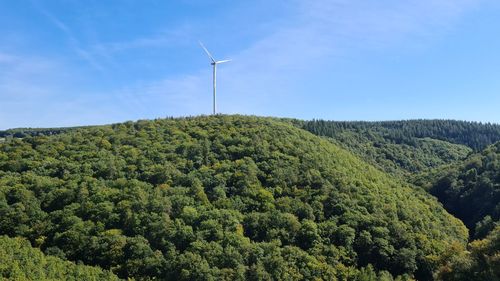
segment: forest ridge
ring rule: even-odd
[[[13,261],[0,267],[0,276],[6,278],[61,279],[54,269],[65,263],[76,263],[65,271],[66,276],[92,276],[104,279],[133,278],[141,280],[493,280],[499,276],[500,152],[500,125],[441,120],[422,120],[387,122],[342,122],[217,115],[208,117],[158,119],[90,127],[51,129],[16,129],[0,132],[0,234],[5,235],[0,246],[0,258]],[[18,256],[36,255],[37,262],[26,264]]]

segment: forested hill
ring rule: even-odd
[[[279,119],[283,121],[291,123],[298,127],[309,131],[316,135],[328,137],[337,144],[357,155],[371,164],[393,175],[406,177],[464,159],[473,151],[478,151],[500,140],[500,125],[495,124],[449,120],[417,120],[377,122],[333,121],[318,120],[306,121],[294,119]],[[31,136],[45,136],[58,134],[86,127],[70,127],[66,128],[19,128],[0,131],[0,140],[11,137],[20,138]]]
[[[14,137],[15,138],[21,138],[29,136],[43,136],[43,135],[47,136],[59,134],[70,130],[74,130],[80,128],[84,128],[82,127],[63,127],[59,128],[19,128],[11,129],[0,131],[0,138]]]
[[[347,149],[373,165],[393,175],[407,178],[419,173],[464,159],[473,151],[480,149],[500,140],[500,125],[477,123],[473,122],[438,120],[419,120],[384,122],[344,122],[315,120],[311,121],[287,120],[299,127],[305,129],[317,135],[328,137],[332,141]]]
[[[500,142],[487,148],[481,152],[470,156],[464,161],[445,167],[433,171],[420,177],[418,184],[426,188],[442,202],[446,209],[462,220],[473,232],[477,238],[483,238],[496,224],[500,224]]]
[[[388,280],[397,275],[414,276],[421,280],[431,280],[433,273],[440,268],[449,248],[465,244],[468,234],[463,224],[446,212],[436,200],[422,190],[414,189],[367,164],[331,142],[276,119],[238,116],[214,116],[208,117],[131,122],[106,126],[74,129],[51,136],[31,136],[9,139],[0,144],[0,234],[24,237],[46,254],[111,270],[120,277],[153,278],[164,280]]]
[[[477,152],[500,140],[500,125],[498,124],[475,122],[452,120],[413,120],[391,121],[330,121],[321,119],[308,121],[293,119],[285,119],[317,135],[330,137],[334,138],[343,132],[348,131],[369,134],[374,134],[382,137],[386,140],[396,144],[403,144],[414,145],[417,139],[429,138],[448,142],[454,144],[460,144],[469,147]],[[54,135],[68,131],[87,127],[64,127],[60,128],[19,128],[0,131],[0,137],[4,138],[10,136],[20,138],[28,136],[49,135]]]
[[[416,138],[430,138],[445,141],[450,143],[466,145],[476,151],[479,151],[500,140],[500,125],[497,124],[449,120],[417,120],[395,121],[369,122],[359,121],[361,122],[312,120],[303,122],[303,128],[317,135],[333,137],[345,130],[361,132],[367,132],[380,135],[394,143],[414,144]]]

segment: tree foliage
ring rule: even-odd
[[[444,263],[437,272],[436,276],[436,280],[451,281],[483,281],[500,280],[500,226],[498,226],[490,232],[488,236],[481,240],[472,241],[469,245],[467,251],[462,250],[461,246],[453,248],[448,254],[444,256]]]
[[[441,201],[447,210],[463,221],[472,231],[476,238],[482,238],[499,223],[500,217],[500,142],[487,148],[481,152],[470,156],[465,161],[441,168],[423,175],[419,177],[417,183],[423,186],[427,189]]]
[[[315,120],[310,121],[288,120],[288,121],[317,135],[327,137],[335,143],[345,148],[375,166],[391,174],[404,178],[410,177],[417,173],[423,172],[464,159],[473,151],[478,151],[495,142],[500,140],[500,125],[448,120],[420,120],[373,122],[346,122]]]
[[[122,278],[181,280],[368,280],[376,278],[408,280],[412,276],[428,281],[439,264],[437,259],[454,243],[465,244],[468,234],[463,224],[447,213],[436,200],[422,190],[416,190],[365,163],[335,144],[288,124],[267,118],[232,116],[205,117],[129,122],[105,126],[72,129],[50,136],[41,135],[10,139],[0,144],[0,234],[24,237],[46,254],[110,270]]]
[[[379,135],[395,143],[403,143],[412,144],[416,138],[430,138],[445,141],[450,143],[461,144],[473,149],[479,151],[500,140],[500,125],[489,123],[472,122],[451,120],[417,120],[395,121],[370,122],[358,121],[359,122],[339,121],[311,120],[313,121],[294,121],[305,129],[317,135],[333,137],[345,131],[366,132]]]
[[[37,280],[41,281],[48,280],[93,280],[97,281],[104,280],[119,280],[114,274],[96,267],[81,265],[77,265],[71,262],[62,260],[56,257],[44,255],[39,249],[34,249],[27,240],[20,238],[11,238],[4,236],[0,236],[0,280]]]

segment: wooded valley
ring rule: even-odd
[[[138,280],[500,280],[500,125],[440,120],[425,120],[386,122],[340,122],[316,120],[310,121],[230,115],[218,115],[208,117],[172,118],[121,123],[104,126],[55,129],[17,129],[0,132],[0,210],[0,276],[7,280],[24,278],[42,280],[112,280],[132,278]]]

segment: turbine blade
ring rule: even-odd
[[[226,60],[217,61],[215,62],[216,64],[228,62],[233,61],[230,59]]]
[[[201,46],[212,61],[214,63],[216,63],[215,59],[213,57],[207,49],[200,40],[199,42],[200,46]]]

